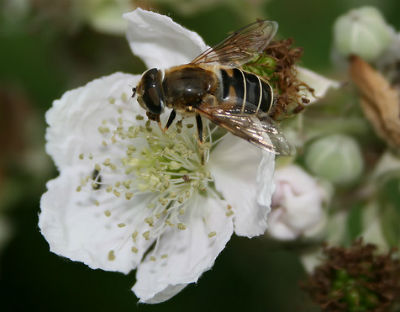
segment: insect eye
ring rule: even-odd
[[[154,114],[159,114],[163,112],[164,108],[164,96],[162,87],[161,72],[155,68],[147,71],[142,77],[143,89],[142,99],[144,103],[147,110]],[[139,88],[139,95],[141,95],[141,91]]]
[[[132,99],[136,94],[136,87],[133,87],[132,90]]]

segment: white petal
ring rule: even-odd
[[[214,177],[217,190],[221,192],[229,204],[233,207],[234,214],[235,234],[250,237],[263,234],[267,226],[267,215],[270,210],[270,205],[273,188],[274,154],[263,151],[244,140],[238,138],[228,133],[211,154],[209,163],[210,171]]]
[[[292,239],[296,238],[300,235],[316,235],[325,223],[325,213],[323,207],[323,202],[328,199],[327,191],[318,184],[316,180],[300,167],[296,165],[289,165],[277,170],[274,178],[276,185],[276,190],[273,195],[273,204],[274,208],[272,211],[268,221],[269,229],[269,233],[276,238],[283,239]]]
[[[136,100],[131,99],[131,88],[136,85],[140,77],[121,73],[115,73],[115,74],[95,80],[82,87],[66,92],[60,99],[53,102],[53,106],[46,114],[46,120],[49,126],[46,133],[46,151],[52,157],[60,172],[64,167],[76,164],[79,160],[80,153],[96,153],[101,145],[103,139],[98,129],[104,119],[116,123],[119,116],[117,109],[121,109],[124,115],[124,119],[134,119],[136,114],[140,112],[143,113]],[[111,105],[110,101],[116,101]]]
[[[275,209],[273,210],[272,210],[268,217],[268,233],[274,237],[283,240],[292,240],[296,238],[300,233],[299,233],[285,223],[281,221],[282,217],[284,213],[281,209]]]
[[[305,83],[314,90],[314,93],[312,94],[304,90],[301,91],[304,97],[308,98],[311,103],[316,101],[323,97],[330,88],[336,89],[340,86],[339,82],[332,80],[317,74],[314,72],[305,68],[297,67],[297,79]]]
[[[127,37],[131,48],[134,54],[140,57],[149,68],[166,68],[177,65],[188,63],[208,47],[197,33],[188,30],[175,22],[169,17],[138,8],[132,12],[124,14],[124,18],[128,20],[128,26]]]
[[[39,217],[39,226],[50,246],[50,251],[75,261],[80,261],[95,269],[100,268],[105,270],[116,271],[127,273],[136,267],[151,242],[144,239],[141,234],[147,229],[144,220],[143,212],[148,210],[145,206],[145,198],[135,197],[129,201],[124,198],[117,198],[102,190],[88,192],[84,190],[77,193],[76,189],[80,182],[83,173],[86,168],[76,166],[64,169],[59,177],[47,183],[48,191],[41,197],[41,213]],[[132,239],[132,235],[136,231],[140,232],[135,241]],[[106,216],[105,211],[111,211],[111,216]],[[136,253],[132,252],[132,246],[138,249]],[[100,205],[96,207],[95,200],[99,201]],[[121,223],[127,226],[120,227]]]
[[[284,203],[286,210],[285,220],[294,230],[299,231],[305,231],[319,222],[323,217],[322,200],[312,194],[303,194],[300,196],[296,196],[293,194],[286,194],[286,199]]]
[[[140,299],[141,302],[152,303],[157,303],[167,300],[184,288],[187,284],[196,282],[202,273],[206,271],[212,267],[217,256],[222,251],[232,234],[233,230],[232,217],[226,217],[225,204],[218,200],[208,197],[197,196],[193,199],[194,203],[188,210],[187,222],[187,229],[183,230],[172,229],[161,237],[159,245],[155,247],[155,251],[150,253],[139,267],[137,273],[137,281],[133,288],[133,290]],[[210,232],[216,232],[215,236],[209,237]],[[152,256],[156,258],[155,261],[150,260]]]

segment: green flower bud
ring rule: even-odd
[[[386,23],[380,12],[376,9],[372,7],[363,7],[358,9],[352,10],[346,14],[338,17],[334,25],[334,43],[336,48],[339,53],[345,56],[349,56],[351,53],[357,55],[367,61],[373,61],[388,47],[391,42],[392,36],[392,30]]]
[[[96,30],[105,33],[116,35],[123,35],[126,30],[126,21],[122,17],[123,12],[128,12],[134,9],[133,1],[124,0],[120,1],[110,0],[87,0],[82,2],[83,12],[87,13],[86,14],[86,18],[90,25]]]
[[[353,138],[345,135],[331,135],[319,139],[313,142],[309,147],[306,153],[305,158],[306,165],[311,172],[317,176],[324,178],[331,182],[338,184],[347,184],[356,180],[361,174],[363,167],[363,160],[359,146]]]

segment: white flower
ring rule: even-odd
[[[272,198],[272,210],[268,219],[268,231],[270,235],[276,238],[284,240],[290,240],[298,238],[302,235],[307,236],[315,233],[322,228],[325,222],[325,213],[323,207],[323,203],[327,198],[327,193],[316,181],[316,180],[299,167],[295,165],[290,165],[277,170],[274,177],[276,188]]]
[[[142,302],[155,303],[169,299],[190,283],[196,282],[202,273],[211,268],[218,254],[222,251],[233,232],[238,235],[250,237],[263,234],[267,226],[266,218],[270,208],[274,156],[261,150],[228,133],[214,141],[220,129],[207,122],[208,136],[203,147],[206,163],[202,166],[193,118],[186,118],[182,123],[176,122],[164,135],[156,124],[143,120],[144,112],[129,94],[141,77],[122,73],[117,73],[93,81],[82,87],[65,93],[45,115],[48,125],[46,150],[52,157],[61,175],[47,183],[48,191],[42,196],[39,226],[54,253],[86,264],[90,267],[126,273],[137,268],[137,282],[132,289]],[[142,58],[148,67],[164,68],[189,62],[207,47],[199,36],[175,23],[168,17],[138,9],[124,16],[128,22],[128,39],[133,52]]]

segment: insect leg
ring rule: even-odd
[[[203,147],[202,145],[203,141],[203,125],[201,117],[199,114],[196,114],[196,123],[197,127],[198,137],[199,148],[201,156],[201,164],[204,165],[205,157]]]
[[[172,110],[170,114],[166,125],[163,130],[164,132],[170,127],[176,116],[176,111],[174,110]]]
[[[146,112],[146,114],[149,120],[156,121],[158,124],[159,128],[163,131],[163,129],[161,125],[160,119],[160,115],[158,114],[154,114],[150,112]]]
[[[196,114],[196,120],[198,136],[199,143],[203,143],[203,126],[201,116],[198,114]]]

